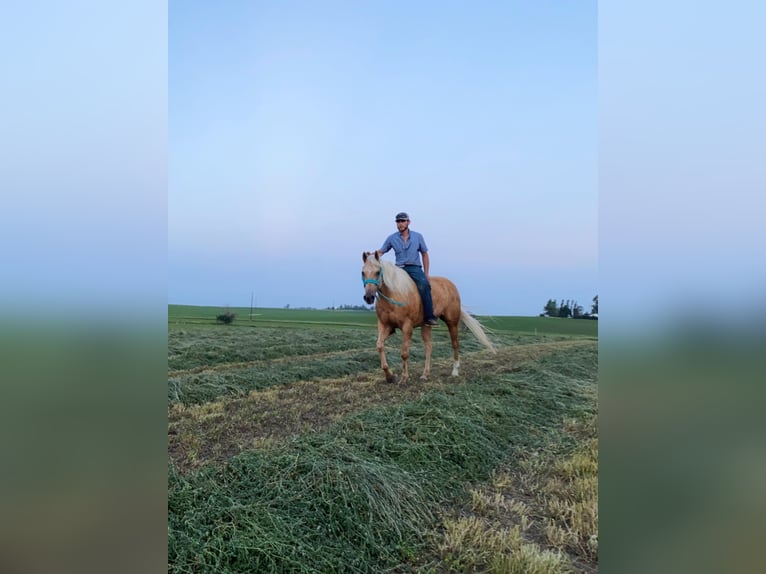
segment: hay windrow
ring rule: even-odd
[[[171,465],[169,480],[169,570],[175,572],[359,572],[405,571],[427,547],[427,539],[438,527],[438,508],[465,494],[465,483],[488,480],[494,470],[552,442],[574,448],[561,428],[563,420],[590,418],[595,414],[596,344],[575,345],[542,356],[517,369],[500,367],[488,373],[470,372],[461,384],[434,386],[418,397],[392,404],[380,404],[338,419],[319,432],[298,435],[230,458],[228,462],[183,475]]]

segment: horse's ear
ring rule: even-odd
[[[379,261],[380,258],[379,257],[377,249],[374,253],[375,255],[376,261]]]
[[[368,256],[368,252],[364,252],[364,250],[362,254],[363,258],[363,262],[366,262],[366,260]]]

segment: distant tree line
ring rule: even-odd
[[[324,310],[360,310],[369,311],[374,310],[374,306],[354,305],[345,304],[338,306],[329,306],[324,308]],[[319,310],[315,307],[293,307],[289,304],[287,304],[282,308],[286,309],[305,310]]]
[[[358,310],[369,311],[373,309],[373,307],[361,305],[355,305],[346,304],[335,307],[329,307],[326,309],[333,310]]]
[[[556,299],[549,299],[543,308],[544,312],[539,316],[582,319],[598,319],[598,294],[592,300],[591,310],[589,313],[584,311],[583,307],[574,300],[562,300],[557,304]]]

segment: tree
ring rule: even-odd
[[[558,307],[555,300],[549,299],[544,307],[544,312],[550,317],[554,317],[558,316]]]
[[[591,314],[598,314],[598,295],[595,295],[592,301],[593,301],[591,312]]]
[[[216,321],[220,323],[229,324],[233,322],[236,316],[236,315],[227,309],[224,314],[217,315]]]
[[[573,299],[562,299],[558,305],[555,299],[549,299],[544,307],[544,312],[541,316],[566,318],[570,317],[575,318],[590,318],[590,315],[584,312],[583,306],[579,305],[577,301]],[[597,314],[598,295],[594,299],[594,309]]]

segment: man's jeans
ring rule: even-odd
[[[416,265],[406,265],[403,268],[415,282],[420,293],[423,305],[424,316],[424,320],[427,320],[433,317],[433,306],[431,294],[431,287],[421,267]]]

